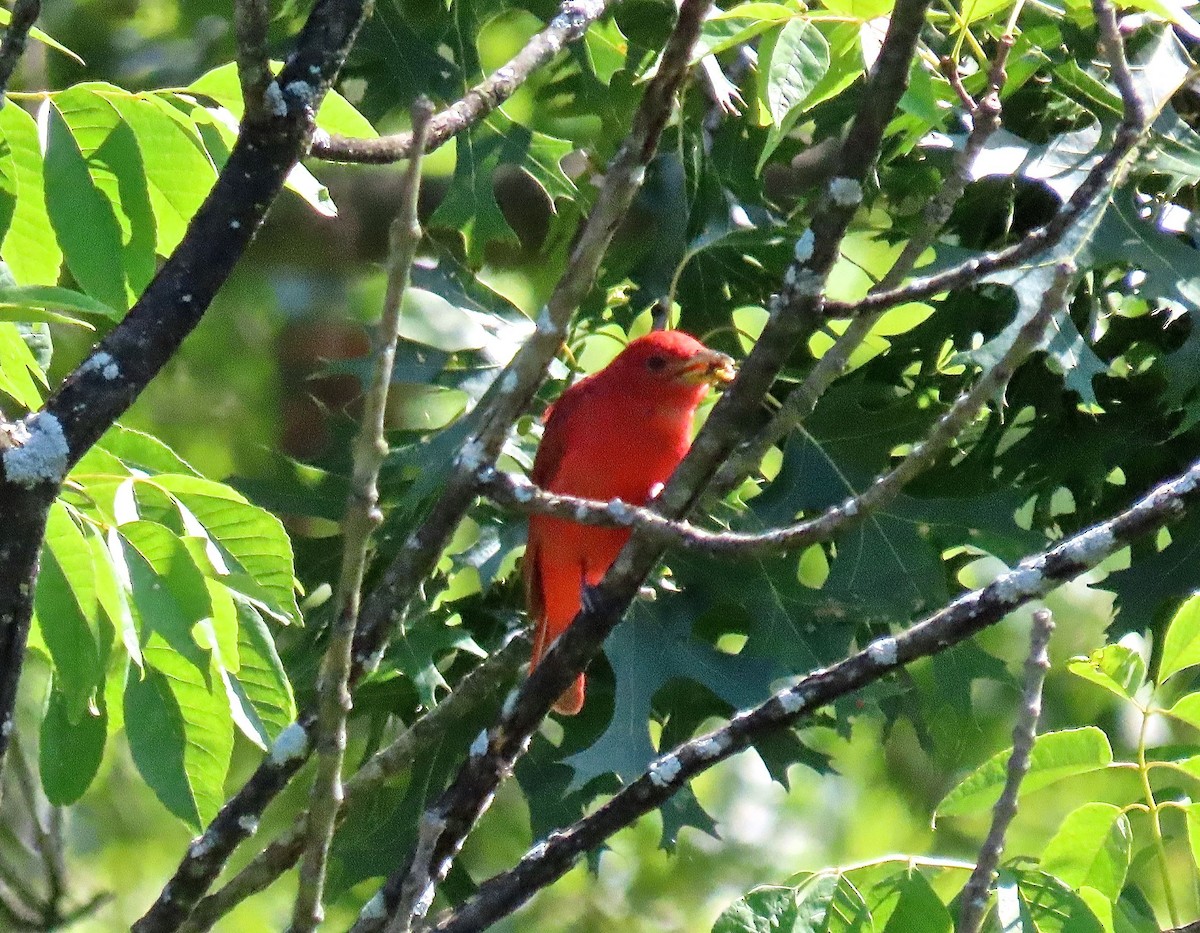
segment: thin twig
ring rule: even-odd
[[[1180,518],[1200,500],[1200,459],[1183,472],[1156,487],[1123,512],[1064,540],[1052,549],[1031,556],[987,586],[965,595],[896,636],[884,636],[834,666],[811,673],[754,709],[737,715],[727,725],[691,740],[656,760],[641,777],[629,784],[596,811],[535,845],[515,867],[482,883],[474,896],[433,928],[440,933],[463,933],[485,929],[568,871],[577,858],[645,814],[662,805],[694,777],[723,760],[842,697],[884,677],[898,667],[944,651],[1003,619],[1008,613],[1088,571],[1127,545]]]
[[[29,906],[2,881],[0,881],[0,915],[15,929],[36,929],[42,919],[35,907]]]
[[[786,526],[759,532],[713,532],[681,520],[673,521],[649,508],[631,506],[619,500],[607,501],[589,500],[546,492],[511,476],[485,470],[483,490],[496,501],[521,512],[551,514],[583,524],[636,528],[659,542],[726,557],[752,559],[784,551],[794,551],[831,538],[888,504],[915,478],[930,467],[995,394],[1005,386],[1021,363],[1040,345],[1051,322],[1064,308],[1076,266],[1069,261],[1060,265],[1038,311],[1026,321],[1007,350],[970,389],[961,394],[918,444],[889,472],[880,476],[865,490],[813,518]]]
[[[675,519],[690,511],[697,493],[734,444],[749,413],[757,408],[796,342],[808,331],[820,306],[822,284],[837,255],[840,241],[861,199],[862,181],[876,158],[884,130],[904,89],[928,1],[902,0],[896,6],[870,85],[841,155],[842,175],[833,180],[814,221],[811,251],[791,269],[772,316],[736,380],[717,405],[684,460],[664,489],[660,502],[664,514]],[[454,781],[428,812],[427,827],[441,826],[429,861],[414,859],[393,875],[360,915],[355,932],[381,930],[394,912],[401,930],[426,909],[435,882],[444,876],[455,854],[555,700],[595,654],[609,631],[616,625],[664,549],[635,533],[581,612],[520,689],[512,703],[506,703],[500,719],[476,745]],[[671,71],[674,54],[688,61],[706,6],[684,2],[675,32],[665,50],[655,82]],[[699,16],[684,32],[684,23],[698,12]],[[492,465],[479,461],[476,470]]]
[[[125,317],[51,396],[39,418],[46,418],[42,432],[54,427],[63,452],[62,474],[38,487],[52,501],[55,485],[70,466],[79,460],[134,400],[173,355],[198,322],[254,236],[296,162],[311,140],[314,114],[339,73],[367,13],[368,0],[316,0],[279,76],[271,84],[272,120],[244,124],[212,190],[190,222],[187,234]],[[206,890],[234,847],[249,835],[248,823],[225,808],[205,830],[206,845],[190,845],[181,865],[145,916],[133,926],[140,933],[162,933],[175,929]],[[0,560],[0,619],[5,618],[5,595],[24,581],[24,575],[9,576]],[[296,741],[294,731],[279,751],[275,778],[288,771]],[[12,663],[7,652],[7,639],[0,639],[0,675]],[[5,495],[15,484],[0,482],[0,513],[6,508]],[[9,707],[0,704],[0,736]],[[5,552],[4,528],[0,528],[0,555]],[[22,536],[31,537],[40,529],[22,528]]]
[[[64,892],[61,838],[43,823],[41,802],[37,790],[37,784],[28,760],[17,736],[13,735],[11,742],[11,759],[16,780],[24,802],[35,849],[42,863],[46,887],[46,901],[41,905],[45,919],[50,920],[57,918]]]
[[[237,42],[237,69],[243,97],[245,118],[251,122],[257,122],[271,115],[265,99],[266,92],[272,78],[267,45],[270,14],[267,0],[234,0],[234,23]]]
[[[597,203],[573,252],[567,270],[538,319],[537,328],[499,380],[500,388],[474,437],[468,442],[456,463],[467,506],[477,492],[477,471],[493,465],[509,427],[526,406],[564,336],[571,314],[591,289],[601,259],[617,225],[625,215],[655,153],[661,132],[672,112],[676,94],[688,73],[691,52],[710,4],[708,0],[685,0],[654,77],[648,82],[630,132],[609,167]],[[462,795],[453,821],[446,824],[428,860],[411,859],[408,865],[392,875],[373,908],[364,909],[355,930],[381,930],[393,914],[400,929],[406,929],[427,910],[436,884],[443,878],[463,837],[490,802],[488,791],[482,791],[461,774],[444,798]],[[433,826],[444,807],[440,802],[421,825]],[[430,519],[448,502],[446,492]],[[456,520],[442,526],[443,532],[457,524],[457,514],[449,513]]]
[[[470,90],[464,97],[431,118],[426,145],[426,153],[437,149],[455,135],[473,126],[510,98],[533,73],[556,57],[566,46],[582,37],[590,26],[603,15],[612,0],[565,0],[558,13],[545,29],[533,36],[512,59]],[[379,164],[391,163],[407,158],[414,145],[413,133],[405,132],[372,139],[364,139],[318,134],[309,153],[314,157],[331,161]]]
[[[472,714],[486,702],[496,698],[498,690],[511,681],[529,657],[530,641],[522,634],[516,634],[464,677],[444,700],[409,726],[387,746],[374,754],[344,785],[345,798],[336,816],[339,825],[351,807],[384,782],[408,770],[417,758],[431,753],[453,723]],[[265,889],[298,861],[304,849],[306,812],[299,815],[290,828],[269,844],[220,889],[202,900],[181,929],[181,933],[200,933],[207,930],[246,898]]]
[[[448,475],[440,497],[408,539],[375,588],[364,599],[354,645],[351,686],[375,664],[393,629],[401,623],[421,584],[432,571],[454,531],[477,497],[476,471],[494,462],[512,425],[529,404],[565,338],[571,315],[590,291],[607,245],[639,188],[686,71],[686,61],[675,70],[661,68],[647,86],[630,135],[609,166],[595,204],[568,261],[567,269],[538,318],[536,329],[468,418],[472,429]],[[310,734],[316,720],[315,712],[308,708],[284,732],[269,755],[221,810],[185,856],[152,911],[156,918],[185,917],[215,879],[238,844],[246,838],[264,810],[304,764],[311,750]],[[135,933],[161,933],[175,926],[140,926]]]
[[[351,486],[343,522],[343,552],[337,599],[338,611],[318,679],[317,772],[311,791],[306,845],[292,920],[293,933],[311,933],[323,919],[322,901],[328,855],[343,795],[342,772],[347,735],[347,720],[353,704],[349,689],[354,633],[358,623],[362,589],[373,533],[384,518],[378,507],[378,475],[388,451],[385,429],[385,416],[401,322],[401,306],[422,233],[417,213],[424,146],[433,104],[421,97],[411,109],[416,144],[401,186],[399,210],[392,224],[387,290],[376,338],[377,343],[370,382],[365,394],[362,423],[355,441]]]
[[[1014,267],[1056,246],[1077,221],[1091,210],[1097,198],[1109,191],[1119,180],[1126,163],[1149,126],[1149,110],[1136,87],[1125,55],[1112,5],[1106,0],[1093,0],[1093,10],[1099,23],[1101,48],[1109,58],[1110,67],[1123,101],[1123,117],[1115,132],[1112,146],[1089,171],[1080,185],[1049,222],[1027,234],[1015,244],[968,260],[942,272],[914,280],[903,286],[874,292],[855,302],[827,302],[824,309],[830,317],[841,317],[874,313],[908,302],[924,300],[940,293],[973,284],[992,274]]]
[[[920,225],[907,242],[898,258],[872,292],[886,291],[900,285],[941,232],[969,182],[975,161],[1001,123],[1001,92],[1006,79],[1006,63],[1015,40],[1010,32],[1002,36],[990,68],[987,89],[978,102],[962,91],[972,126],[963,148],[956,156],[952,170],[923,212]],[[783,405],[764,428],[723,464],[710,489],[718,497],[724,496],[758,467],[768,450],[801,425],[812,413],[829,386],[846,371],[851,357],[886,311],[855,315],[845,330],[815,364],[801,384],[789,394]]]
[[[4,106],[4,99],[10,79],[24,52],[30,32],[40,13],[41,4],[39,0],[16,0],[12,12],[10,21],[0,42],[0,106]]]
[[[988,901],[988,895],[1001,856],[1008,827],[1017,812],[1017,799],[1021,784],[1030,767],[1030,760],[1042,707],[1042,689],[1050,664],[1047,647],[1054,630],[1054,624],[1050,610],[1040,609],[1034,613],[1021,707],[1013,732],[1013,745],[1007,765],[1007,779],[1000,798],[993,808],[993,820],[988,834],[981,848],[977,864],[962,892],[958,933],[979,933]]]

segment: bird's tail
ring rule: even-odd
[[[585,675],[580,673],[572,685],[556,701],[552,707],[555,712],[561,715],[572,716],[576,715],[581,711],[585,701]],[[543,618],[538,624],[529,669],[530,674],[534,670],[553,639],[550,636],[548,623]]]
[[[576,715],[582,710],[585,700],[585,675],[580,672],[571,687],[564,692],[553,705],[553,710],[561,715],[570,716]]]

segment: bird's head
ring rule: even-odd
[[[690,335],[674,330],[653,332],[630,342],[605,371],[619,377],[625,384],[643,391],[686,397],[697,405],[710,385],[725,385],[734,378],[736,372],[732,358],[725,354],[710,349]]]

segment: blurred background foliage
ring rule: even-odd
[[[547,723],[467,846],[444,891],[453,900],[640,772],[654,754],[737,708],[759,702],[780,679],[824,663],[988,580],[1025,554],[1114,511],[1200,450],[1196,261],[1192,216],[1200,159],[1184,34],[1154,23],[1131,35],[1131,53],[1160,110],[1153,141],[1081,256],[1084,279],[1054,343],[1016,375],[995,407],[893,507],[836,544],[786,558],[722,563],[685,553],[669,557],[656,600],[639,602],[597,662],[588,706],[577,720]],[[939,800],[965,773],[1008,744],[1030,616],[1022,611],[977,639],[839,704],[817,721],[709,771],[663,812],[640,821],[498,928],[541,931],[699,931],[751,886],[899,852],[973,859],[987,814],[929,820]],[[206,477],[223,480],[283,518],[293,541],[307,624],[274,632],[299,705],[308,700],[330,605],[320,600],[338,564],[337,524],[370,323],[377,317],[399,169],[309,164],[329,195],[286,196],[183,350],[123,421],[161,439]],[[519,344],[556,279],[606,163],[618,146],[673,15],[668,3],[626,0],[494,115],[429,158],[421,211],[428,233],[393,391],[377,573],[432,497],[459,440],[460,418]],[[800,5],[762,4],[705,32],[748,102],[743,116],[705,124],[713,103],[692,87],[541,398],[548,402],[570,377],[600,368],[667,303],[674,322],[718,348],[742,356],[756,338],[826,168],[811,155],[840,135],[854,111],[888,3],[827,1],[800,18]],[[1028,269],[1009,279],[889,312],[802,432],[764,461],[760,475],[711,509],[718,522],[742,528],[782,523],[841,499],[902,454],[997,352],[1012,316],[1030,312],[1044,284]],[[1090,9],[1071,3],[1025,5],[1005,91],[1005,128],[986,152],[929,268],[1010,242],[1044,220],[1111,140],[1120,105],[1097,62]],[[409,721],[521,620],[517,564],[524,522],[480,504],[445,556],[423,612],[414,616],[356,700],[352,761],[379,745],[393,717]],[[939,6],[879,166],[830,284],[833,298],[857,299],[887,270],[947,172],[963,131],[955,96],[934,63],[957,49],[977,67],[1005,26],[1011,3]],[[416,93],[446,103],[513,54],[556,10],[553,2],[378,0],[338,88],[380,133],[403,128]],[[182,88],[234,56],[228,2],[62,0],[47,6],[41,26],[87,64],[32,43],[14,87],[27,92],[102,80],[132,91]],[[1066,661],[1131,631],[1154,653],[1165,621],[1200,581],[1195,519],[1136,549],[1131,572],[1070,583],[1048,600],[1058,622],[1043,728],[1099,724],[1124,756],[1138,745],[1137,726],[1116,702],[1066,671]],[[69,869],[80,892],[113,891],[114,899],[79,929],[116,930],[142,914],[192,836],[140,779],[124,743],[108,742],[98,776],[68,817]],[[443,745],[351,817],[335,848],[331,926],[347,922],[409,845],[414,813],[443,783],[491,710],[448,731]],[[1038,855],[1067,812],[1086,800],[1133,801],[1143,792],[1134,773],[1103,770],[1028,798],[1010,836],[1008,854]],[[239,908],[219,930],[275,929],[288,912],[292,879]],[[51,385],[77,365],[95,335],[55,327]],[[783,398],[845,325],[836,321],[791,359],[774,395]],[[25,722],[40,721],[50,666],[37,654],[24,679]],[[289,0],[274,5],[273,54],[282,58],[308,4]],[[533,415],[522,420],[501,465],[527,469],[539,432]],[[1193,875],[1182,815],[1166,814],[1167,846],[1180,878]],[[267,814],[259,838],[288,823],[306,797],[302,779]],[[260,754],[239,736],[225,788],[237,788]],[[1130,876],[1161,904],[1152,858],[1135,854]],[[807,47],[814,70],[789,83],[783,51]],[[1153,742],[1196,742],[1189,728],[1155,720]],[[744,69],[735,43],[756,41],[759,67]],[[1179,886],[1188,917],[1200,910],[1194,885]],[[21,863],[15,826],[4,843]]]

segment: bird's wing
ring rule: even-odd
[[[577,383],[562,394],[559,399],[550,406],[543,417],[545,424],[543,435],[538,447],[531,473],[531,479],[540,488],[553,490],[555,478],[571,444],[571,430],[577,420],[576,416],[581,404],[590,393],[591,377]]]

